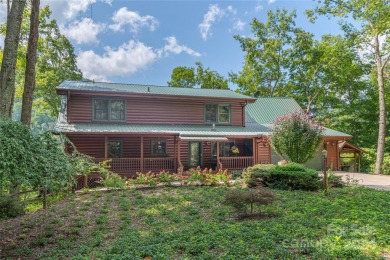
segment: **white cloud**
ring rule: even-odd
[[[233,29],[240,31],[241,31],[244,29],[245,25],[247,24],[239,19],[238,19],[234,22],[233,27]]]
[[[86,12],[90,10],[92,12],[87,16],[94,16],[93,9],[93,4],[98,2],[105,3],[111,6],[112,0],[55,0],[41,0],[41,7],[48,5],[53,12],[51,18],[56,19],[60,24],[69,21],[73,20],[76,16],[82,13]]]
[[[78,44],[98,43],[97,35],[103,30],[105,26],[102,24],[94,23],[94,21],[88,18],[84,18],[80,21],[76,21],[70,24],[66,27],[62,27],[61,30],[65,35],[71,39],[72,39]]]
[[[200,30],[201,36],[204,39],[202,40],[206,40],[212,35],[211,31],[211,27],[216,21],[220,19],[225,15],[225,11],[219,8],[218,4],[211,4],[213,5],[209,5],[209,7],[208,11],[204,16],[203,21],[198,26]]]
[[[257,5],[255,7],[255,11],[258,12],[262,10],[263,10],[263,6],[259,3],[257,3]]]
[[[163,48],[158,51],[160,57],[161,56],[165,55],[166,56],[170,54],[170,53],[177,54],[186,53],[191,56],[196,57],[202,56],[201,55],[201,54],[188,47],[187,46],[178,44],[177,39],[173,36],[171,36],[164,39],[168,42]]]
[[[151,48],[140,42],[131,40],[129,42],[122,45],[117,49],[113,49],[109,47],[105,47],[104,54],[100,55],[91,50],[80,52],[76,63],[83,73],[84,77],[100,81],[106,81],[108,77],[112,76],[127,75],[131,75],[140,70],[144,69],[158,58],[157,53]]]
[[[229,12],[233,14],[237,14],[237,10],[233,8],[233,7],[229,5],[226,10]]]
[[[112,30],[117,31],[122,31],[124,27],[128,26],[130,31],[135,33],[139,32],[138,31],[141,27],[145,27],[149,29],[150,31],[154,31],[158,25],[158,20],[154,17],[149,15],[143,16],[142,16],[136,12],[128,10],[127,9],[126,7],[121,7],[118,11],[114,13],[112,19],[115,23],[109,26]]]
[[[272,4],[277,1],[275,0],[268,0],[269,5],[270,4]]]
[[[99,81],[107,81],[110,76],[118,76],[131,75],[141,70],[146,68],[158,59],[166,57],[172,54],[179,54],[184,53],[198,58],[201,54],[184,45],[180,45],[174,36],[171,36],[164,39],[168,42],[163,48],[157,49],[147,46],[142,42],[131,40],[127,43],[123,44],[118,48],[114,49],[108,46],[104,48],[104,53],[100,55],[91,50],[86,51],[82,51],[78,54],[77,63],[85,78],[92,79]]]

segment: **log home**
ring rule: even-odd
[[[65,134],[74,144],[80,152],[93,157],[96,162],[111,159],[111,168],[114,172],[131,177],[137,172],[158,171],[165,170],[173,172],[198,166],[216,169],[225,168],[232,170],[241,170],[251,165],[274,163],[278,158],[272,151],[268,142],[269,127],[277,117],[301,109],[294,99],[256,98],[247,96],[228,90],[179,88],[129,84],[106,83],[87,81],[66,81],[57,87],[57,92],[61,97],[61,110],[53,132]],[[337,142],[350,139],[350,135],[327,129],[324,140],[330,156],[337,156]],[[334,142],[335,146],[330,145]]]

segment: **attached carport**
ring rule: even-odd
[[[338,143],[339,159],[340,163],[340,170],[345,171],[347,171],[360,172],[361,158],[361,154],[365,152],[361,149],[345,141],[343,141]],[[351,161],[349,160],[353,159],[353,164],[349,163],[344,164],[343,161]]]

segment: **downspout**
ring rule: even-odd
[[[70,121],[70,90],[68,90],[67,93],[67,113],[66,118],[68,124]]]
[[[247,99],[245,102],[246,103],[242,103],[240,104],[242,109],[242,127],[245,127],[245,108],[248,103]]]

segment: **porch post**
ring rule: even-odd
[[[220,155],[219,141],[216,142],[217,148],[217,159],[216,157],[217,161],[217,169],[220,170],[221,169],[220,166],[219,153]]]
[[[141,149],[140,154],[141,152],[140,165],[140,170],[142,174],[144,170],[144,139],[142,135],[141,138]]]
[[[256,158],[256,153],[257,149],[256,144],[256,139],[254,136],[252,139],[252,151],[253,161],[253,165],[255,165],[257,163]]]
[[[177,149],[176,138],[176,134],[174,137],[174,168],[176,171],[177,167]]]
[[[177,141],[177,160],[179,163],[179,167],[183,166],[181,165],[180,152],[180,145],[181,147],[180,137]]]
[[[108,158],[108,146],[107,148],[108,144],[108,137],[106,136],[104,136],[104,160],[107,160]]]

